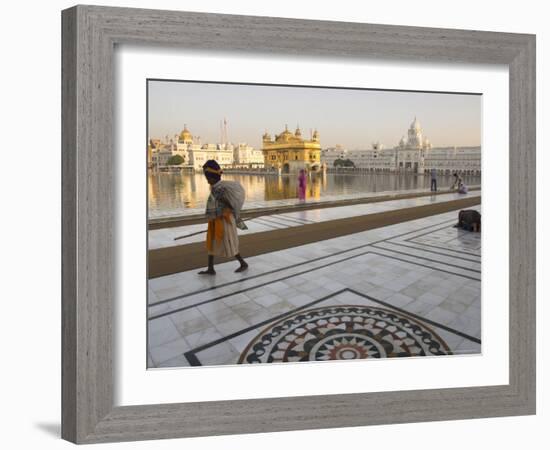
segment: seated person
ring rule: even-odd
[[[464,183],[460,183],[458,189],[458,193],[461,194],[467,194],[468,192],[468,188]]]
[[[478,211],[474,210],[460,210],[458,217],[458,223],[454,227],[462,229],[468,231],[479,232],[481,227],[481,215]]]

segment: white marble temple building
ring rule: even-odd
[[[234,154],[234,165],[237,167],[264,168],[264,157],[263,153],[261,149],[257,149],[245,143],[240,143],[235,145],[233,150]]]
[[[169,159],[173,156],[178,155],[182,157],[184,162],[182,166],[190,169],[201,170],[203,165],[207,160],[214,159],[223,167],[232,167],[234,163],[234,146],[231,144],[200,144],[200,138],[194,138],[185,124],[183,131],[170,140],[167,136],[164,142],[157,139],[151,139],[151,156],[152,168],[161,168],[166,165]]]
[[[374,143],[371,149],[363,150],[347,150],[340,146],[321,150],[321,160],[330,168],[334,167],[334,160],[339,159],[349,159],[354,162],[356,168],[377,171],[426,173],[435,168],[440,173],[451,173],[456,172],[479,175],[481,171],[481,146],[461,147],[433,147],[429,139],[425,136],[418,120],[415,117],[407,132],[407,137],[403,136],[395,148],[386,149],[379,143]]]

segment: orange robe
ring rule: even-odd
[[[206,245],[209,255],[228,257],[232,257],[239,253],[237,229],[235,219],[231,209],[225,208],[222,215],[208,221],[208,225],[206,241]]]

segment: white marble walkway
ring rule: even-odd
[[[481,191],[476,191],[465,194],[454,193],[380,202],[316,209],[286,213],[267,215],[254,219],[245,221],[249,230],[239,231],[239,235],[249,234],[277,229],[293,227],[332,220],[371,214],[418,206],[440,203],[454,200],[481,196]],[[166,228],[155,230],[150,230],[148,234],[148,243],[149,249],[153,249],[170,247],[203,241],[205,237],[204,233],[175,241],[175,237],[188,235],[206,229],[205,223],[185,226]]]
[[[216,277],[201,277],[193,270],[150,280],[148,292],[148,365],[152,368],[263,362],[305,360],[300,358],[313,358],[306,351],[314,352],[317,359],[325,359],[341,348],[340,359],[363,353],[371,355],[383,352],[385,348],[361,341],[362,337],[348,330],[341,341],[327,340],[332,328],[346,327],[346,320],[365,320],[365,327],[375,327],[373,333],[384,333],[391,342],[390,347],[400,349],[411,355],[468,354],[481,352],[481,235],[452,228],[457,216],[456,211],[249,258],[250,269],[246,273],[234,274],[235,262],[216,265]],[[306,334],[300,320],[319,315],[317,324],[329,323]],[[282,325],[299,324],[285,337],[291,345],[274,340]],[[415,334],[426,337],[425,343],[415,341]],[[315,343],[303,350],[304,339]],[[385,319],[378,322],[371,317],[382,314]],[[319,333],[328,333],[322,340],[315,340]],[[404,336],[411,330],[416,330],[409,337]]]

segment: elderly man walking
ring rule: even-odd
[[[214,256],[234,257],[239,261],[240,265],[236,272],[241,272],[247,269],[248,265],[240,255],[237,231],[237,227],[247,229],[240,217],[240,212],[245,200],[245,192],[243,188],[237,181],[221,181],[222,170],[216,160],[208,160],[203,167],[204,174],[210,186],[210,194],[207,201],[206,210],[206,217],[208,221],[206,244],[208,252],[208,268],[198,273],[202,275],[215,275],[214,264]]]

